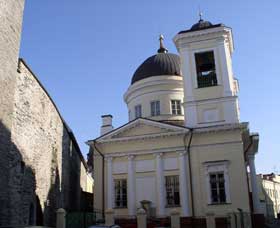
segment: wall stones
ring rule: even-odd
[[[13,154],[17,152],[16,148],[12,146],[11,139],[11,132],[13,105],[13,99],[15,88],[16,74],[20,40],[20,35],[21,29],[24,0],[0,0],[0,58],[0,118],[0,176],[0,216],[0,224],[6,224],[9,220],[10,211],[9,210],[9,191],[8,187],[9,181],[9,171],[10,167],[13,167]]]
[[[74,136],[63,120],[53,101],[36,77],[22,60],[18,60],[24,0],[0,0],[0,99],[0,226],[15,226],[33,224],[51,226],[55,226],[55,212],[57,208],[63,207],[67,210],[79,210],[81,206],[81,183],[84,183],[86,170],[84,161]]]

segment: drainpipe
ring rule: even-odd
[[[191,157],[190,148],[193,136],[193,128],[187,128],[191,131],[189,132],[184,135],[184,145],[186,152],[187,150],[188,156],[188,160],[189,172],[190,182],[191,204],[192,211],[192,215],[193,217],[195,213],[194,210],[193,193],[192,178],[192,174],[191,161]],[[187,146],[186,144],[186,138],[188,135],[188,133],[190,133],[190,138],[188,144]]]
[[[96,151],[101,155],[102,159],[102,194],[103,192],[102,197],[102,215],[104,219],[105,217],[105,178],[104,180],[105,176],[105,172],[104,172],[105,167],[105,163],[104,154],[103,155],[99,149],[98,149],[96,145],[96,141],[94,139],[93,142],[93,146]]]
[[[247,169],[247,164],[246,167],[246,171],[247,181],[248,191],[249,203],[251,212],[253,212],[253,207],[252,209],[253,202],[254,201],[250,198],[250,188],[249,181],[249,177]],[[248,146],[244,151],[244,159],[246,162],[246,154],[251,147],[253,143],[252,136],[250,136],[250,142]],[[252,205],[250,202],[252,201]],[[249,200],[251,199],[251,201]]]

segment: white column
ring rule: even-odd
[[[188,176],[186,162],[187,164],[187,154],[185,153],[180,153],[179,159],[180,161],[180,196],[181,212],[183,217],[191,216],[190,215],[189,203],[188,190],[187,178]]]
[[[135,188],[135,177],[134,160],[134,156],[128,156],[128,210],[129,216],[135,216],[136,214],[136,205]]]
[[[255,157],[255,155],[254,154],[250,154],[249,156],[248,154],[248,159],[250,170],[250,178],[252,190],[253,205],[254,209],[254,213],[261,213],[259,198],[259,189],[256,172],[255,165],[255,161],[254,163]]]
[[[159,217],[165,215],[165,186],[164,179],[163,166],[162,153],[160,153],[156,155],[156,167],[157,167],[156,171],[157,181],[157,210],[158,208],[157,212]]]
[[[114,188],[113,184],[112,167],[112,157],[109,157],[105,160],[107,160],[107,207],[108,209],[112,209],[114,206]]]

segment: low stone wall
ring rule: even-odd
[[[181,216],[180,221],[181,228],[205,228],[207,227],[206,223],[206,219],[204,218],[200,218],[186,217],[182,217]]]
[[[265,218],[263,214],[252,214],[252,227],[255,228],[261,228],[265,227]]]
[[[129,219],[119,218],[115,218],[115,224],[116,224],[122,227],[123,228],[137,228],[137,222],[136,218],[134,219]]]
[[[215,217],[215,222],[216,228],[227,228],[229,224],[228,223],[228,218],[224,217],[217,217],[216,219]]]

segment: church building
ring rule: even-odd
[[[210,212],[222,217],[233,211],[240,209],[245,212],[259,214],[260,208],[254,158],[258,150],[259,137],[257,133],[251,133],[248,122],[241,122],[239,117],[238,90],[238,82],[233,73],[232,64],[233,44],[232,29],[222,24],[214,24],[201,19],[189,29],[181,31],[172,38],[179,54],[170,54],[163,44],[163,36],[160,36],[160,46],[156,54],[146,59],[136,70],[132,77],[131,83],[124,95],[128,110],[128,123],[118,128],[113,128],[111,115],[102,116],[101,136],[87,143],[93,151],[94,175],[94,208],[102,210],[113,209],[116,217],[129,218],[135,218],[138,209],[144,206],[149,216],[159,218],[168,217],[173,209],[179,210],[181,217],[203,218]],[[248,175],[250,175],[252,193],[248,187]]]

